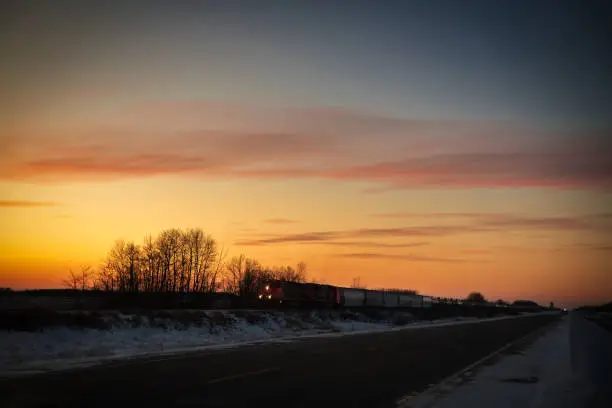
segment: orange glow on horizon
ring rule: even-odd
[[[154,178],[146,180],[121,181],[112,183],[70,184],[52,186],[4,185],[2,191],[13,191],[14,196],[62,204],[54,206],[16,206],[0,209],[4,228],[0,233],[0,287],[29,288],[58,288],[70,267],[75,269],[84,264],[98,266],[116,239],[133,240],[140,244],[146,234],[155,235],[164,229],[201,227],[229,251],[229,257],[241,254],[257,259],[264,265],[295,265],[300,261],[307,262],[309,278],[336,285],[349,285],[356,276],[370,288],[390,287],[411,288],[430,295],[461,297],[474,290],[482,291],[488,298],[509,300],[527,298],[542,302],[570,303],[605,301],[612,288],[605,269],[611,252],[606,250],[607,230],[581,230],[580,223],[589,216],[561,209],[555,216],[543,211],[548,205],[547,201],[538,201],[537,191],[524,192],[524,202],[532,203],[531,210],[520,218],[504,214],[517,214],[516,203],[507,199],[509,192],[412,191],[407,194],[423,198],[409,205],[406,194],[386,193],[384,212],[380,206],[380,197],[362,193],[364,186],[329,183],[330,191],[324,184],[304,182],[300,185],[279,182],[253,183],[242,181],[212,182],[180,179]],[[318,187],[324,198],[319,200],[305,192]],[[267,192],[254,202],[251,198],[263,189]],[[377,217],[380,212],[393,213],[390,217]],[[488,208],[496,209],[495,215],[487,216]]]

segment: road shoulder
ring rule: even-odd
[[[423,393],[416,396],[408,396],[398,401],[398,408],[447,408],[465,406],[489,406],[499,408],[523,406],[543,408],[607,407],[600,390],[587,376],[575,369],[575,346],[570,340],[574,334],[573,317],[566,316],[531,338],[527,337],[509,345],[491,358],[466,370]]]

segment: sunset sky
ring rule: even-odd
[[[551,1],[276,1],[16,2],[0,6],[0,286],[19,288],[58,288],[69,267],[99,263],[117,238],[136,241],[167,228],[201,227],[229,250],[229,256],[244,254],[271,265],[307,263],[310,277],[333,284],[348,285],[357,275],[369,287],[405,287],[432,295],[462,297],[476,289],[492,300],[525,298],[567,305],[612,300],[612,57],[611,6],[605,2]]]

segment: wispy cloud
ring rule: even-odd
[[[574,250],[578,250],[585,251],[583,250],[592,251],[598,251],[607,252],[612,251],[612,245],[600,244],[579,243],[577,244],[566,246],[560,248],[556,248],[557,251],[565,251],[569,249]]]
[[[389,243],[379,242],[357,241],[349,241],[345,242],[341,241],[330,241],[326,243],[326,245],[337,246],[375,248],[390,248],[401,249],[419,247],[430,245],[430,243],[426,242],[402,243]]]
[[[379,184],[374,189],[421,187],[511,187],[612,188],[612,148],[606,141],[611,133],[556,134],[497,123],[397,119],[336,108],[302,109],[259,108],[201,101],[197,102],[173,102],[149,104],[127,111],[126,117],[118,117],[113,124],[94,124],[51,131],[44,128],[13,129],[11,133],[0,136],[4,150],[12,152],[0,164],[0,179],[40,181],[99,180],[172,174],[205,178],[320,178],[344,181],[365,181]]]
[[[612,245],[599,245],[597,246],[593,246],[592,250],[593,249],[599,251],[612,251]]]
[[[460,263],[465,261],[461,259],[448,258],[440,257],[434,257],[415,255],[410,255],[379,253],[341,253],[339,254],[335,254],[336,257],[351,258],[355,258],[365,260],[391,259],[400,260],[420,262],[441,262]]]
[[[251,246],[288,243],[317,243],[328,242],[338,238],[342,238],[342,233],[330,231],[331,232],[309,232],[303,233],[282,235],[278,234],[264,234],[262,238],[236,241],[234,244],[244,246]],[[256,234],[261,237],[263,234]]]
[[[397,161],[386,161],[360,166],[354,166],[327,172],[325,176],[333,179],[346,180],[356,179],[383,183],[395,188],[403,188],[423,186],[476,187],[545,187],[568,188],[591,187],[607,188],[612,187],[612,150],[607,152],[557,153],[553,152],[547,153],[514,152],[488,153],[448,154],[406,159]]]
[[[326,246],[348,247],[361,248],[378,248],[401,249],[419,247],[429,245],[429,242],[399,243],[391,243],[368,241],[335,241],[331,236],[327,238],[318,236],[313,239],[308,239],[308,234],[301,234],[297,241],[295,236],[281,237],[263,239],[245,240],[239,240],[234,243],[235,245],[244,246],[260,246],[274,244],[292,243],[311,244],[323,244]]]
[[[39,201],[17,200],[0,200],[0,207],[16,208],[41,207],[52,207],[59,206],[59,203],[43,201]]]
[[[372,214],[372,217],[381,218],[391,218],[395,219],[416,218],[431,218],[435,219],[446,218],[483,218],[497,216],[503,216],[507,214],[501,213],[463,213],[441,212],[424,212],[420,213],[416,212],[384,212],[382,213]]]
[[[289,224],[294,224],[299,223],[299,221],[290,219],[282,218],[270,218],[272,219],[268,219],[264,220],[264,223],[271,224],[278,224],[282,225]]]
[[[461,253],[469,255],[478,255],[491,254],[491,252],[490,250],[480,249],[472,249],[470,250],[462,250]]]
[[[366,228],[350,230],[326,231],[320,231],[291,234],[260,234],[258,238],[237,241],[236,245],[252,246],[261,245],[284,244],[307,244],[322,243],[329,244],[341,240],[352,239],[375,238],[379,239],[384,238],[405,238],[447,236],[471,232],[484,232],[490,229],[465,226],[424,226],[422,227],[375,228]],[[361,246],[367,246],[367,244],[361,243]],[[339,242],[335,245],[341,245]]]
[[[606,216],[605,214],[588,215],[569,217],[533,217],[504,213],[442,213],[438,212],[424,213],[400,212],[392,212],[388,213],[383,213],[373,214],[374,217],[403,219],[454,219],[467,220],[472,226],[476,227],[502,229],[526,229],[549,230],[585,230],[596,229],[601,226],[597,221]]]
[[[375,246],[364,239],[384,239],[440,237],[453,236],[470,233],[493,233],[507,231],[540,231],[545,230],[562,232],[585,231],[597,231],[612,232],[612,226],[592,221],[589,216],[565,217],[528,217],[512,214],[488,213],[445,213],[451,218],[466,218],[469,222],[460,224],[413,226],[407,226],[383,228],[365,228],[345,230],[316,231],[287,234],[279,234],[259,233],[253,234],[247,239],[235,241],[235,245],[248,246],[253,246],[287,244],[312,244],[370,246]],[[405,245],[411,246],[416,244],[393,243],[389,244],[381,243],[380,247],[387,245],[400,248]],[[423,241],[416,245],[425,245]],[[428,214],[424,218],[431,218]],[[346,240],[359,240],[354,242]]]

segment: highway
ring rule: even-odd
[[[612,333],[598,325],[585,319],[581,312],[572,312],[570,316],[570,363],[572,374],[577,378],[582,378],[582,384],[590,394],[590,407],[612,407]]]
[[[285,343],[274,343],[164,357],[141,359],[69,371],[49,373],[24,378],[0,380],[0,407],[111,407],[115,406],[172,407],[347,407],[394,407],[398,397],[420,391],[505,345],[555,320],[558,316],[542,315],[505,320],[465,324],[461,325],[338,337],[309,338]]]

